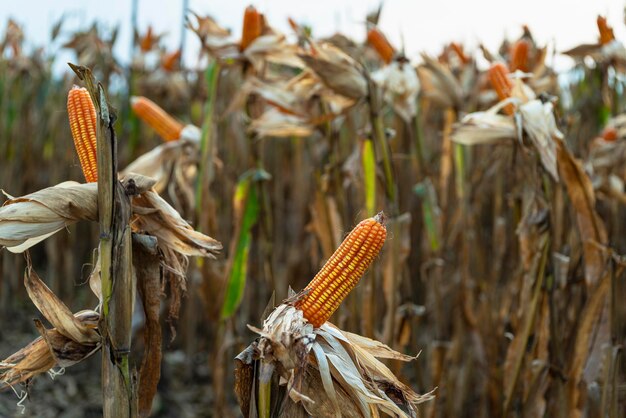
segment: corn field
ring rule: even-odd
[[[197,66],[182,66],[183,51],[163,48],[163,34],[136,28],[132,63],[122,64],[113,52],[117,34],[94,24],[79,32],[67,32],[61,19],[52,29],[49,48],[29,49],[23,23],[9,19],[0,40],[0,186],[4,194],[0,218],[0,417],[457,417],[626,417],[626,272],[626,49],[612,29],[625,22],[591,15],[587,24],[597,27],[597,38],[568,50],[557,50],[534,39],[531,21],[494,50],[452,42],[441,46],[439,55],[406,56],[377,26],[384,6],[363,17],[363,37],[317,37],[314,29],[290,17],[291,33],[279,33],[254,5],[242,10],[242,26],[228,31],[215,16],[189,10],[186,16],[186,34],[201,41]],[[71,51],[74,61],[60,74],[53,69],[57,51]],[[564,73],[550,67],[555,55],[571,56],[575,65]]]

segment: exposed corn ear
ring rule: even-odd
[[[170,141],[179,139],[184,126],[171,116],[154,102],[142,96],[133,96],[131,99],[131,106],[136,115],[150,126],[166,141]]]
[[[352,230],[314,278],[304,290],[305,295],[294,305],[303,312],[303,316],[315,327],[319,327],[328,320],[348,294],[356,285],[373,260],[379,253],[384,243],[386,236],[386,229],[384,225],[384,216],[382,212],[374,217],[363,220]]]
[[[617,130],[613,127],[608,127],[603,130],[601,135],[604,140],[608,142],[613,142],[617,140],[618,138],[618,134]]]
[[[96,135],[96,111],[88,91],[84,88],[74,86],[69,92],[67,106],[71,131],[75,146],[83,173],[87,182],[97,182]]]
[[[164,55],[161,61],[162,68],[166,71],[170,72],[174,70],[181,56],[181,51],[179,48],[177,51],[170,53]]]
[[[508,76],[510,71],[501,63],[496,63],[489,69],[488,74],[490,82],[497,94],[500,100],[504,100],[511,97],[511,93],[513,85]],[[510,104],[504,107],[504,111],[510,116],[514,113],[514,106]]]
[[[382,60],[387,64],[391,62],[395,54],[395,50],[381,31],[374,27],[368,31],[367,36],[367,41],[370,46],[375,49]]]
[[[450,45],[451,49],[455,52],[458,57],[463,64],[467,64],[469,61],[469,59],[463,50],[462,46],[456,42],[452,42]]]
[[[510,53],[510,60],[509,67],[512,72],[518,70],[525,72],[529,72],[529,59],[530,45],[528,41],[524,39],[519,39],[512,47]]]
[[[257,38],[261,35],[263,27],[263,16],[252,6],[250,6],[245,9],[243,24],[242,37],[240,44],[240,50],[243,51]]]
[[[600,44],[604,45],[609,43],[615,39],[613,28],[607,24],[606,18],[601,16],[597,16],[597,24],[600,35]]]
[[[156,43],[156,38],[154,35],[153,30],[151,25],[148,27],[146,35],[139,40],[139,42],[140,50],[144,53],[146,53],[153,49],[153,48]]]

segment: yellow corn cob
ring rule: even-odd
[[[395,54],[395,50],[381,31],[376,28],[373,28],[368,31],[367,36],[367,41],[371,47],[375,49],[379,55],[382,60],[387,64],[391,62]]]
[[[240,50],[243,51],[257,38],[262,34],[263,26],[263,16],[252,6],[248,6],[245,11],[244,16],[243,24],[242,37],[240,44]]]
[[[71,131],[78,156],[83,173],[87,182],[97,182],[96,136],[96,122],[97,118],[95,109],[88,91],[75,85],[69,92],[67,106]]]
[[[601,16],[597,16],[597,24],[600,35],[600,44],[603,45],[610,43],[611,41],[615,39],[613,28],[607,24],[606,18]]]
[[[386,229],[383,223],[383,216],[382,212],[374,217],[363,220],[352,230],[314,278],[304,290],[305,296],[294,305],[302,311],[304,317],[315,327],[319,327],[328,320],[348,294],[356,285],[373,260],[379,253],[384,243],[386,236]]]
[[[504,100],[511,97],[511,92],[513,85],[511,81],[508,77],[509,71],[502,63],[496,63],[489,69],[488,73],[489,79],[500,100]],[[510,104],[504,107],[505,113],[512,115],[514,112],[514,107]]]
[[[172,117],[154,102],[142,96],[133,96],[131,99],[131,106],[136,115],[150,126],[166,141],[170,141],[179,139],[184,126]]]

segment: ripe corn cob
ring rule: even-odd
[[[67,106],[71,131],[75,146],[83,173],[87,182],[97,182],[96,135],[96,111],[87,89],[74,86],[69,92]]]
[[[155,43],[155,37],[153,33],[152,26],[148,26],[148,27],[146,35],[142,38],[141,38],[139,43],[140,49],[143,53],[146,53],[150,51],[153,47]]]
[[[509,71],[502,63],[496,63],[489,69],[488,74],[490,82],[497,94],[500,100],[504,100],[511,97],[511,93],[513,86],[512,82],[508,77]],[[514,109],[513,105],[510,104],[504,107],[504,111],[509,115],[513,115]]]
[[[597,24],[600,35],[600,45],[604,45],[609,43],[615,39],[613,28],[608,25],[606,20],[607,19],[601,16],[597,16]]]
[[[617,140],[618,138],[618,134],[617,130],[613,127],[608,127],[603,130],[601,135],[604,140],[608,142],[613,142]]]
[[[131,99],[131,106],[136,115],[150,126],[166,141],[170,141],[179,139],[184,126],[172,117],[154,102],[142,96],[133,96]]]
[[[243,24],[242,37],[240,44],[240,51],[244,51],[253,41],[261,35],[263,27],[263,18],[261,14],[252,6],[248,6],[245,11],[244,16]]]
[[[521,39],[512,46],[510,54],[510,62],[509,67],[511,71],[519,70],[525,72],[529,71],[529,55],[530,45],[528,41],[524,39]]]
[[[467,64],[469,61],[469,59],[463,50],[462,46],[456,42],[452,42],[450,45],[451,48],[456,54],[463,64]]]
[[[181,56],[181,51],[179,48],[177,51],[170,53],[164,55],[161,61],[162,68],[166,71],[170,72],[173,71]]]
[[[386,236],[386,229],[384,225],[384,216],[382,212],[374,217],[363,220],[349,234],[309,284],[302,292],[307,294],[294,305],[302,311],[304,317],[315,327],[319,327],[328,320],[348,294],[356,285],[373,260],[379,253],[384,243]]]
[[[374,27],[368,31],[367,36],[367,41],[370,46],[375,49],[382,60],[387,64],[391,62],[395,53],[395,50],[381,31]]]

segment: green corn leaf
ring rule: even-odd
[[[362,166],[364,175],[365,203],[366,210],[368,218],[376,215],[376,164],[373,144],[371,140],[364,140],[362,144],[362,150],[361,154],[362,158]]]
[[[248,171],[240,177],[235,190],[234,199],[234,204],[237,226],[236,240],[232,256],[226,291],[221,313],[222,319],[227,319],[235,312],[241,302],[246,284],[248,257],[252,239],[251,230],[257,222],[260,210],[260,203],[257,188],[257,181],[265,177],[256,171]]]

